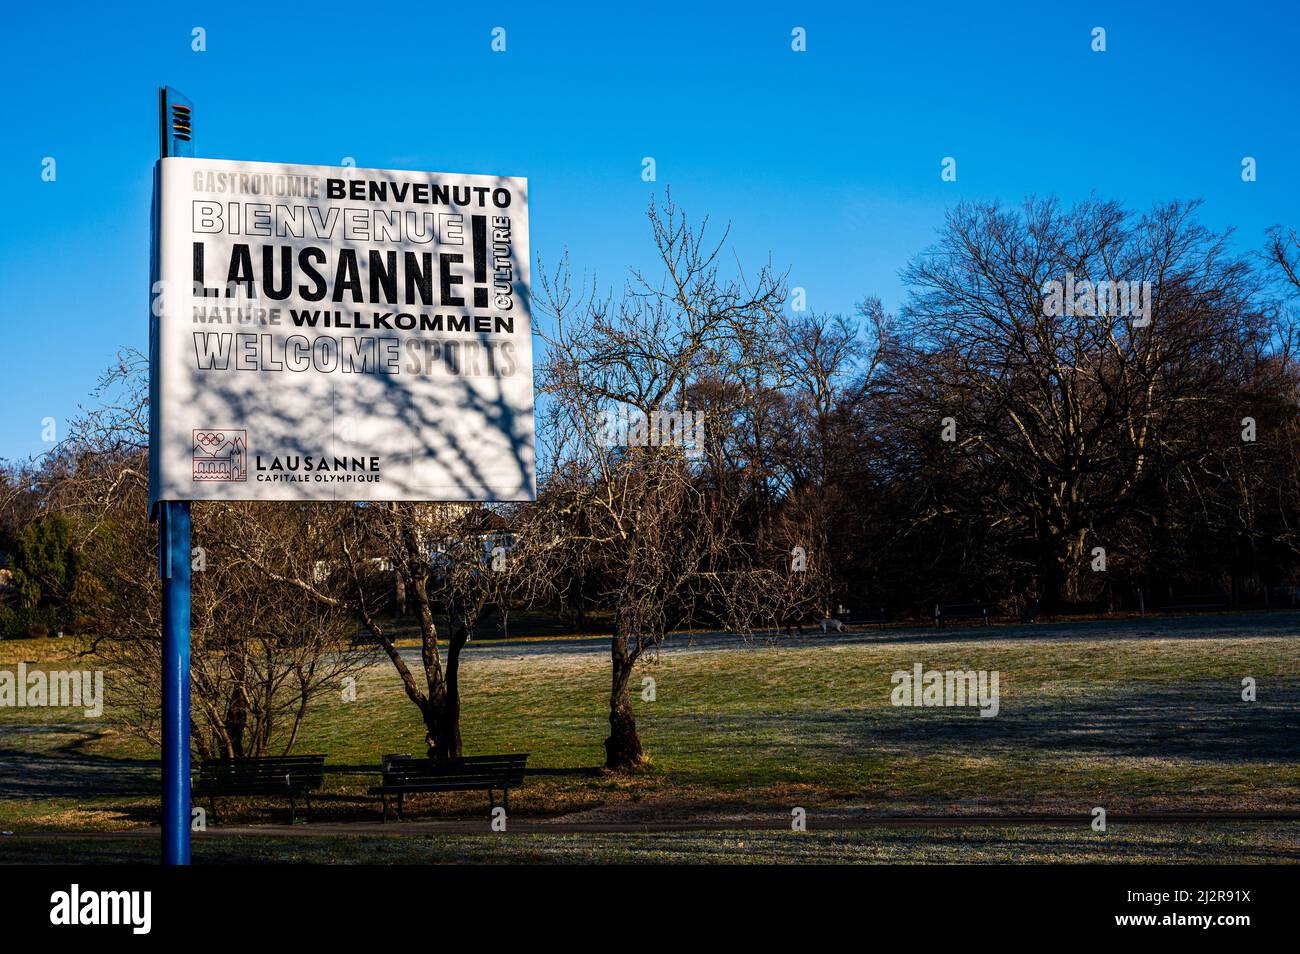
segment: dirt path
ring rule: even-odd
[[[906,828],[950,828],[1035,826],[1086,827],[1093,821],[1089,814],[868,815],[836,813],[811,814],[807,818],[808,831],[851,831]],[[416,836],[438,834],[494,834],[487,818],[479,819],[381,823],[371,822],[216,827],[194,834],[194,838],[259,837]],[[790,830],[790,819],[777,816],[757,817],[751,815],[744,817],[638,822],[571,822],[563,818],[510,820],[508,833],[555,834],[592,833],[629,833]],[[1195,823],[1300,822],[1300,812],[1218,812],[1115,813],[1108,816],[1108,825],[1159,825]],[[160,829],[153,827],[119,831],[74,831],[18,833],[0,836],[0,850],[7,841],[159,839]]]

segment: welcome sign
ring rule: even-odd
[[[535,500],[534,432],[526,179],[178,158],[160,160],[156,175],[156,270],[151,328],[151,500],[241,499],[442,500]]]

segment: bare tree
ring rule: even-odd
[[[308,573],[301,567],[285,574],[268,570],[273,579],[291,586],[330,609],[345,611],[357,618],[393,666],[425,725],[430,757],[452,758],[461,756],[460,669],[463,651],[478,625],[492,609],[504,613],[512,600],[527,592],[527,571],[538,562],[525,558],[508,519],[487,506],[452,503],[397,502],[384,504],[322,506],[339,554]],[[401,618],[389,614],[394,573],[401,582],[407,604],[414,615],[419,635],[419,678],[397,644],[404,636]],[[445,637],[445,655],[438,641]],[[445,622],[440,634],[438,620]]]
[[[479,505],[398,503],[379,507],[351,508],[351,528],[345,533],[348,570],[353,582],[354,604],[364,624],[397,669],[407,695],[420,710],[431,742],[430,756],[458,757],[462,750],[460,714],[460,670],[463,652],[477,627],[492,610],[504,614],[513,600],[527,589],[527,570],[534,562],[526,559],[508,518],[517,508],[491,508]],[[424,676],[422,686],[395,646],[392,629],[377,612],[384,599],[381,587],[366,585],[365,555],[379,554],[382,565],[391,565],[403,582],[406,598],[415,615],[420,632],[420,659]],[[438,617],[445,621],[446,657],[439,650]]]
[[[811,608],[825,618],[834,615],[848,573],[854,568],[849,556],[855,547],[845,532],[856,533],[862,500],[866,445],[862,431],[864,404],[884,354],[890,323],[878,299],[868,299],[859,305],[856,317],[813,313],[788,323],[783,338],[783,375],[786,426],[790,437],[781,463],[789,478],[780,520],[786,545],[805,549],[807,562],[803,577]]]
[[[194,503],[194,541],[191,625],[191,675],[195,717],[194,746],[203,755],[253,755],[292,749],[311,700],[338,688],[342,678],[365,661],[347,650],[348,617],[275,581],[300,562],[321,558],[333,546],[309,508],[293,504],[203,503]],[[72,423],[70,435],[46,463],[41,476],[47,507],[72,522],[81,566],[73,599],[83,621],[88,652],[109,664],[117,712],[129,728],[149,741],[158,742],[161,646],[155,527],[149,523],[147,504],[147,377],[141,355],[126,352],[102,380],[95,405]]]
[[[746,551],[734,538],[739,508],[737,499],[702,479],[700,457],[719,452],[714,418],[706,418],[702,447],[697,431],[684,440],[664,440],[654,421],[694,421],[693,414],[706,412],[696,388],[710,381],[745,381],[771,354],[767,339],[778,318],[784,288],[769,268],[761,269],[750,286],[742,277],[724,280],[716,263],[724,243],[705,240],[706,223],[696,231],[668,199],[662,211],[651,204],[649,218],[662,275],[635,272],[618,299],[602,298],[574,285],[566,263],[542,281],[542,310],[553,326],[542,334],[548,349],[539,380],[547,411],[542,430],[550,466],[542,475],[538,525],[599,563],[603,595],[614,615],[606,767],[626,770],[644,759],[628,686],[637,661],[660,644],[670,630],[692,620],[703,604],[737,610],[743,603],[723,595],[747,590],[734,581],[745,572]],[[654,432],[626,438],[610,433],[611,415],[627,414],[633,428],[649,426]]]
[[[1089,200],[1065,210],[1053,200],[1029,200],[1018,213],[992,205],[961,205],[950,213],[937,246],[913,261],[904,274],[913,292],[903,314],[905,335],[891,355],[892,422],[913,434],[913,446],[939,446],[945,418],[953,429],[946,466],[953,471],[999,475],[996,483],[970,478],[965,485],[984,498],[987,527],[1020,542],[1034,557],[1037,593],[1046,606],[1056,606],[1075,592],[1087,547],[1109,545],[1116,554],[1123,526],[1149,531],[1167,517],[1165,486],[1171,472],[1201,460],[1232,420],[1229,398],[1252,363],[1242,358],[1268,331],[1268,315],[1256,304],[1257,280],[1246,262],[1228,253],[1225,236],[1212,233],[1194,221],[1195,204],[1169,203],[1137,219],[1114,202]],[[1115,307],[1116,298],[1070,301],[1065,309],[1049,307],[1046,290],[1053,281],[1081,289],[1106,285],[1136,296],[1150,288],[1150,310],[1145,316]],[[945,521],[950,498],[928,509],[922,521]]]

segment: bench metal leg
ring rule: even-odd
[[[397,797],[397,803],[396,805],[398,821],[404,821],[404,793],[399,793]]]
[[[496,806],[495,803],[494,793],[493,789],[489,788],[488,790],[490,805],[490,812],[494,810]]]
[[[387,795],[381,795],[382,809],[382,822],[386,824],[389,812],[389,800]]]
[[[502,789],[503,799],[503,807],[508,815],[509,810],[508,805],[508,787]]]
[[[291,817],[291,826],[296,823],[296,807],[294,798],[290,795]]]

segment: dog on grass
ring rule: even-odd
[[[841,621],[837,619],[820,619],[820,625],[822,634],[826,634],[832,631],[839,633],[845,633],[846,629]]]

